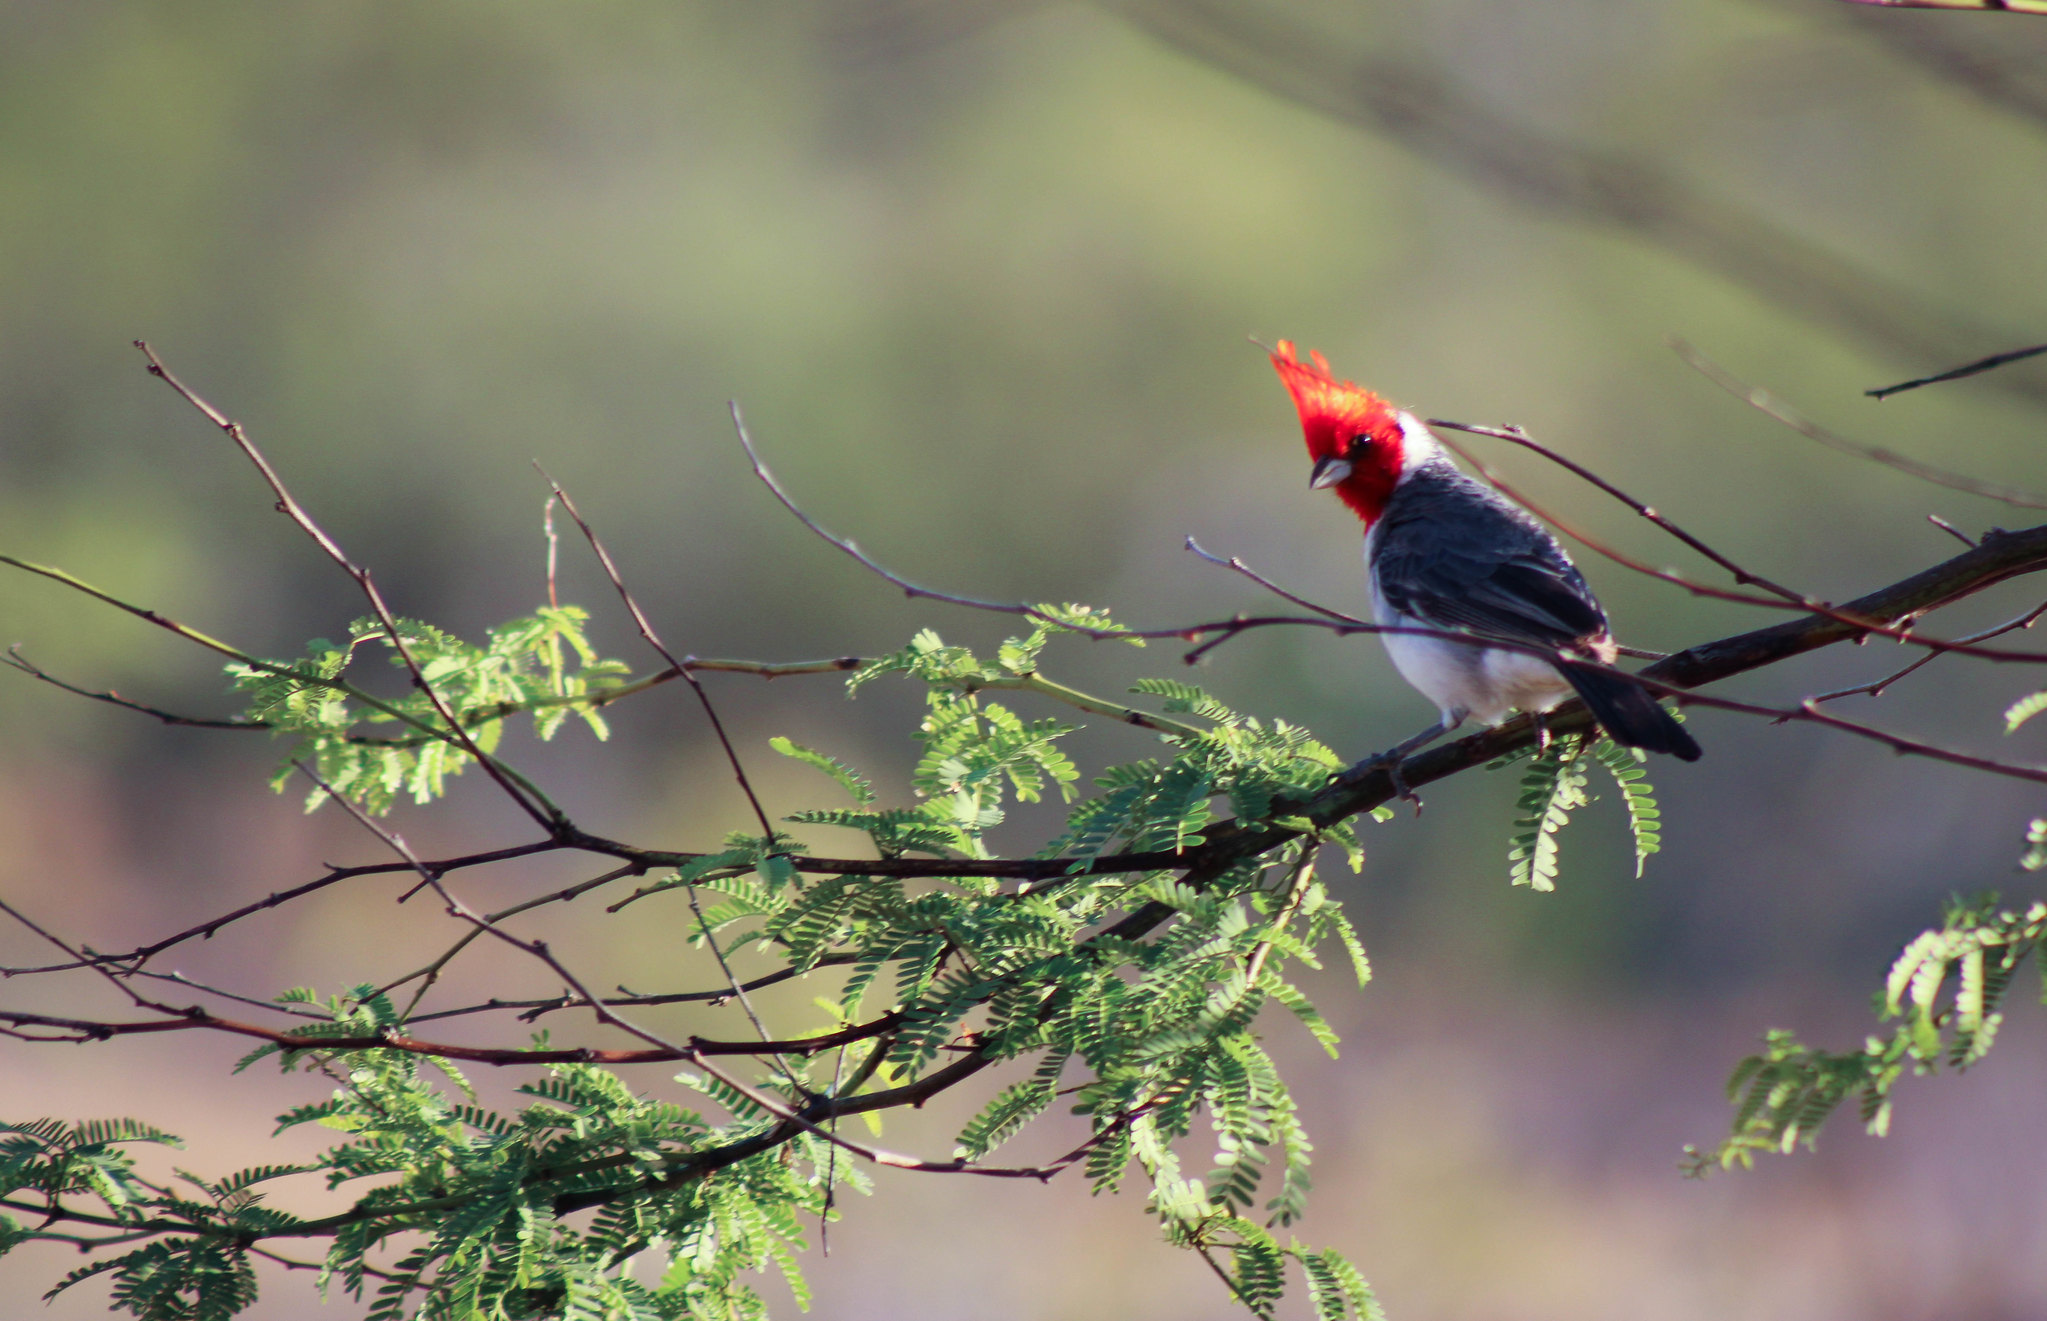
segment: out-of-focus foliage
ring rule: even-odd
[[[1870,1036],[1861,1052],[1836,1053],[1805,1046],[1789,1031],[1770,1031],[1765,1052],[1742,1061],[1727,1087],[1737,1106],[1733,1135],[1712,1152],[1689,1151],[1686,1164],[1696,1174],[1716,1166],[1749,1165],[1757,1151],[1791,1151],[1801,1142],[1812,1145],[1822,1124],[1840,1105],[1854,1100],[1865,1128],[1875,1136],[1889,1132],[1895,1083],[1907,1076],[1975,1065],[1989,1051],[2004,1017],[2000,1007],[2015,975],[2047,939],[2047,903],[2034,903],[2022,911],[1998,908],[1999,896],[1990,893],[1972,901],[1951,903],[1941,928],[1923,932],[1898,955],[1875,1002],[1882,1017],[1902,1020],[1888,1037]],[[2042,965],[2043,999],[2047,999],[2047,965]]]

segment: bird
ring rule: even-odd
[[[1577,568],[1549,531],[1530,512],[1460,470],[1423,421],[1353,382],[1336,378],[1319,351],[1299,362],[1293,343],[1282,340],[1268,352],[1296,407],[1312,461],[1310,489],[1333,491],[1362,522],[1372,618],[1380,627],[1427,632],[1383,632],[1382,641],[1398,673],[1439,708],[1439,722],[1357,768],[1386,767],[1403,797],[1413,797],[1399,776],[1400,763],[1412,752],[1472,719],[1492,727],[1518,711],[1540,718],[1575,693],[1614,742],[1692,762],[1702,755],[1698,743],[1644,685],[1612,666],[1618,651],[1605,613]]]

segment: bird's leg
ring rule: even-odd
[[[1465,719],[1466,711],[1451,710],[1443,713],[1439,722],[1386,751],[1366,758],[1355,764],[1347,774],[1359,774],[1382,768],[1386,770],[1398,797],[1413,803],[1419,815],[1421,801],[1406,782],[1401,772],[1401,765],[1408,755],[1458,727]]]
[[[1546,712],[1533,712],[1530,717],[1537,737],[1537,754],[1541,755],[1549,750],[1553,737],[1546,721]]]

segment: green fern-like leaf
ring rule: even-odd
[[[2028,871],[2037,871],[2047,866],[2047,818],[2036,818],[2029,823],[2025,838],[2027,847],[2019,862],[2020,867]]]
[[[1653,786],[1646,777],[1645,757],[1639,750],[1618,744],[1602,736],[1592,749],[1594,758],[1607,769],[1623,798],[1634,844],[1637,878],[1642,877],[1647,858],[1661,849],[1660,811],[1653,793]]]
[[[992,1100],[961,1130],[955,1151],[956,1155],[968,1160],[978,1160],[1007,1141],[1049,1105],[1055,1091],[1037,1076],[1006,1088]],[[1058,1058],[1063,1065],[1065,1057],[1063,1053]]]
[[[1509,853],[1510,878],[1513,885],[1526,885],[1537,891],[1553,891],[1557,874],[1557,833],[1568,823],[1571,813],[1586,802],[1586,776],[1581,742],[1574,738],[1558,739],[1534,758],[1523,777]]]
[[[2007,709],[2004,716],[2008,733],[2015,731],[2035,716],[2047,709],[2047,691],[2040,691],[2022,698]]]
[[[797,744],[782,735],[769,739],[770,746],[777,752],[820,770],[838,783],[863,807],[873,802],[875,797],[870,782],[846,765],[827,755]]]

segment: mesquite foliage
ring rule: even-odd
[[[988,690],[1038,675],[1039,655],[1066,619],[1104,626],[1100,612],[1061,606],[985,660],[928,632],[849,675],[848,689],[902,677],[925,687],[910,802],[881,804],[869,780],[830,754],[777,737],[772,749],[820,771],[818,801],[770,838],[735,832],[720,847],[648,876],[617,905],[727,959],[751,948],[820,987],[818,1034],[843,1033],[837,1049],[759,1051],[745,1083],[691,1068],[650,1096],[601,1065],[555,1059],[529,1067],[518,1109],[483,1106],[454,1061],[407,1045],[421,1005],[368,983],[330,994],[296,987],[276,999],[301,1021],[236,1067],[281,1068],[307,1078],[310,1099],[278,1118],[279,1131],[318,1125],[336,1136],[315,1161],[156,1182],[140,1174],[136,1149],[178,1140],[137,1121],[79,1125],[46,1119],[6,1126],[0,1149],[0,1249],[97,1226],[94,1258],[56,1286],[108,1276],[115,1307],[146,1319],[230,1317],[255,1300],[251,1254],[318,1244],[320,1285],[369,1305],[369,1317],[744,1318],[765,1315],[757,1273],[772,1269],[806,1302],[797,1256],[844,1186],[865,1190],[858,1157],[833,1145],[839,1114],[913,1104],[967,1058],[1007,1075],[960,1130],[950,1165],[979,1166],[1055,1105],[1084,1116],[1086,1140],[1039,1176],[1073,1165],[1101,1193],[1138,1181],[1167,1238],[1209,1258],[1247,1308],[1268,1315],[1295,1269],[1322,1317],[1377,1315],[1370,1290],[1347,1260],[1284,1233],[1306,1206],[1312,1145],[1263,1035],[1301,1029],[1334,1054],[1336,1036],[1294,977],[1332,951],[1364,985],[1371,973],[1358,933],[1315,869],[1323,845],[1360,864],[1356,825],[1346,820],[1201,876],[1168,866],[1097,870],[1106,854],[1182,854],[1222,812],[1267,820],[1342,768],[1337,756],[1297,726],[1241,714],[1184,682],[1140,682],[1160,718],[1159,755],[1085,775],[1065,749],[1079,723],[1020,715]],[[602,707],[630,683],[624,665],[599,657],[583,634],[584,611],[561,605],[508,624],[474,645],[418,621],[398,620],[403,646],[439,697],[377,698],[350,676],[376,652],[401,660],[391,634],[371,618],[294,660],[239,660],[228,667],[250,722],[289,741],[280,789],[302,764],[318,772],[309,811],[335,795],[374,817],[404,799],[429,804],[517,718],[549,738],[572,716],[604,735]],[[803,872],[811,836],[856,832],[880,859],[994,860],[991,838],[1013,804],[1057,797],[1070,807],[1033,880]],[[332,1214],[308,1219],[271,1207],[265,1195],[281,1180],[323,1181],[338,1200]],[[440,710],[455,712],[467,741],[458,743]]]
[[[236,1068],[279,1068],[305,1081],[306,1100],[277,1118],[278,1131],[319,1127],[335,1135],[314,1160],[220,1173],[151,1174],[178,1138],[139,1119],[0,1123],[0,1254],[41,1239],[77,1246],[87,1257],[51,1293],[96,1280],[117,1309],[148,1321],[226,1321],[255,1303],[259,1257],[304,1267],[376,1321],[415,1317],[604,1320],[764,1317],[763,1271],[808,1304],[798,1256],[879,1161],[925,1171],[1048,1179],[1072,1169],[1099,1193],[1138,1188],[1165,1238],[1199,1256],[1253,1315],[1270,1316],[1293,1279],[1323,1321],[1380,1315],[1369,1286],[1347,1259],[1290,1232],[1309,1202],[1312,1143],[1266,1037],[1300,1030],[1334,1056],[1338,1038],[1299,981],[1335,958],[1365,987],[1372,975],[1362,939],[1319,870],[1332,857],[1363,867],[1360,817],[1301,814],[1343,763],[1300,726],[1242,713],[1181,680],[1138,680],[1131,705],[1078,693],[1041,672],[1046,647],[1063,632],[1114,629],[1104,612],[1074,605],[1031,607],[1032,627],[984,658],[925,629],[887,657],[753,668],[760,673],[849,671],[848,688],[907,681],[924,690],[908,799],[891,803],[837,753],[774,737],[770,749],[817,772],[815,800],[765,835],[739,830],[704,852],[667,853],[588,835],[497,754],[513,721],[547,740],[574,720],[605,737],[604,708],[682,676],[678,667],[637,679],[591,646],[583,609],[553,604],[471,643],[420,621],[371,617],[285,661],[227,651],[242,716],[198,723],[271,731],[289,745],[275,787],[307,774],[309,811],[335,800],[403,852],[374,822],[403,801],[427,807],[477,764],[551,832],[542,844],[411,865],[421,888],[513,855],[569,850],[625,862],[603,877],[473,923],[570,976],[539,935],[548,906],[602,886],[632,887],[608,905],[703,951],[696,990],[593,1001],[580,983],[553,1000],[446,1007],[429,995],[446,960],[394,983],[284,990],[273,1002],[288,1028],[253,1027],[134,991],[156,948],[111,957],[54,942],[175,1026],[264,1037]],[[1847,1100],[1881,1133],[1900,1076],[1977,1062],[1991,1046],[2011,979],[2047,937],[2047,906],[2002,911],[1990,896],[1962,903],[1904,950],[1879,999],[1897,1030],[1845,1055],[1811,1048],[1780,1032],[1735,1072],[1733,1136],[1688,1163],[1699,1172],[1804,1143]],[[728,959],[742,950],[816,992],[813,1026],[782,1042],[670,1042],[634,1027],[652,1051],[607,1051],[534,1033],[525,1045],[441,1047],[419,1035],[445,1017],[584,1011],[612,1029],[630,1028],[612,1006],[730,997],[746,1002]],[[1559,831],[1592,799],[1595,770],[1619,792],[1639,868],[1661,845],[1660,815],[1639,752],[1570,731],[1493,763],[1524,766],[1508,847],[1511,882],[1545,891],[1557,884]],[[864,1145],[866,1123],[960,1086],[980,1097],[947,1156],[907,1158]],[[1151,730],[1154,755],[1088,770],[1074,737],[1093,718]],[[997,1166],[990,1158],[1060,1110],[1080,1117],[1074,1149],[1043,1165]],[[81,1042],[166,1026],[6,1013],[15,1036]],[[1024,858],[1000,856],[1012,807],[1059,802],[1064,816]],[[484,1104],[460,1069],[462,1058],[515,1070],[517,1106]],[[295,1215],[267,1200],[285,1180],[326,1189],[325,1214]],[[360,668],[380,655],[414,678],[401,697],[378,696]],[[610,1058],[685,1065],[665,1086],[629,1083]],[[2047,857],[2047,825],[2035,822],[2029,866]],[[2014,727],[2047,704],[2033,699],[2012,710]]]

